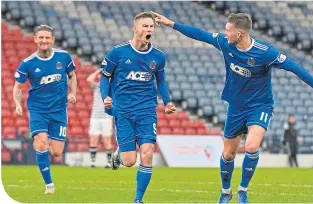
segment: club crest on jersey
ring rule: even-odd
[[[59,62],[57,62],[56,67],[58,69],[62,69],[62,64]]]
[[[150,65],[151,70],[152,69],[155,69],[156,65],[155,61],[152,61]]]
[[[253,66],[255,62],[253,58],[252,57],[248,60],[248,64],[251,66]]]

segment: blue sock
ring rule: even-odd
[[[36,162],[38,165],[41,173],[46,185],[52,183],[52,180],[50,170],[49,152],[48,150],[44,152],[40,152],[36,150]]]
[[[142,201],[144,194],[150,182],[152,174],[152,166],[145,166],[140,164],[137,173],[137,183],[136,196],[135,201],[138,200]]]
[[[230,189],[231,183],[232,175],[234,168],[234,159],[230,160],[226,160],[222,153],[220,160],[220,169],[221,173],[222,187],[224,189]]]
[[[240,186],[244,188],[247,188],[251,179],[252,178],[257,166],[259,158],[259,152],[249,153],[251,152],[246,151],[242,166],[242,177],[241,181]]]

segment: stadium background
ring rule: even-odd
[[[113,46],[131,39],[133,19],[136,13],[152,10],[161,13],[173,20],[198,27],[213,32],[223,32],[228,13],[245,12],[252,16],[253,24],[252,37],[274,44],[280,51],[296,61],[313,75],[313,2],[308,2],[203,2],[199,1],[189,2],[90,2],[83,1],[75,2],[70,1],[60,2],[37,1],[27,2],[1,1],[1,11],[2,17],[1,30],[1,136],[1,156],[3,167],[7,164],[34,164],[34,159],[29,132],[26,102],[28,83],[23,93],[23,118],[17,118],[14,113],[15,107],[12,96],[12,90],[14,83],[14,74],[21,60],[36,51],[36,46],[33,42],[33,30],[36,25],[47,24],[54,28],[56,40],[56,47],[65,49],[72,54],[77,68],[78,87],[77,100],[76,104],[69,104],[68,108],[69,124],[67,132],[68,138],[66,152],[88,152],[89,146],[88,129],[93,96],[86,80],[87,76],[99,66],[105,55]],[[225,76],[224,60],[221,54],[211,46],[188,38],[169,28],[163,26],[156,28],[152,43],[166,52],[167,57],[166,74],[173,102],[178,106],[178,113],[171,115],[165,115],[162,103],[158,106],[158,135],[162,135],[221,136],[225,117],[227,104],[220,99],[220,94],[223,87]],[[269,159],[286,152],[282,144],[283,132],[283,124],[287,119],[289,113],[295,113],[297,120],[296,128],[299,132],[300,137],[299,154],[313,157],[313,98],[312,89],[292,73],[281,70],[273,69],[272,77],[273,89],[275,96],[275,115],[263,142],[261,150],[264,154],[270,153]],[[51,158],[54,164],[64,164],[66,157],[61,158]],[[300,160],[300,165],[313,166],[305,160]],[[244,139],[238,152],[244,152]],[[103,145],[99,143],[99,152],[103,151]],[[160,149],[156,148],[156,153],[160,154]],[[284,162],[287,167],[287,158]]]

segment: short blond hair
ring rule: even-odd
[[[52,36],[54,36],[53,28],[47,25],[40,25],[36,27],[34,31],[35,35],[40,31],[48,31],[52,33]]]
[[[134,22],[140,19],[147,18],[151,18],[155,24],[155,18],[154,14],[153,14],[150,12],[143,12],[138,14],[134,17]]]
[[[236,13],[238,14],[231,13],[228,17],[228,23],[232,23],[237,28],[239,28],[247,31],[250,32],[252,28],[252,20],[250,15],[246,13]]]

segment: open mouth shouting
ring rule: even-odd
[[[149,40],[152,36],[153,35],[150,34],[146,35],[146,40]]]

